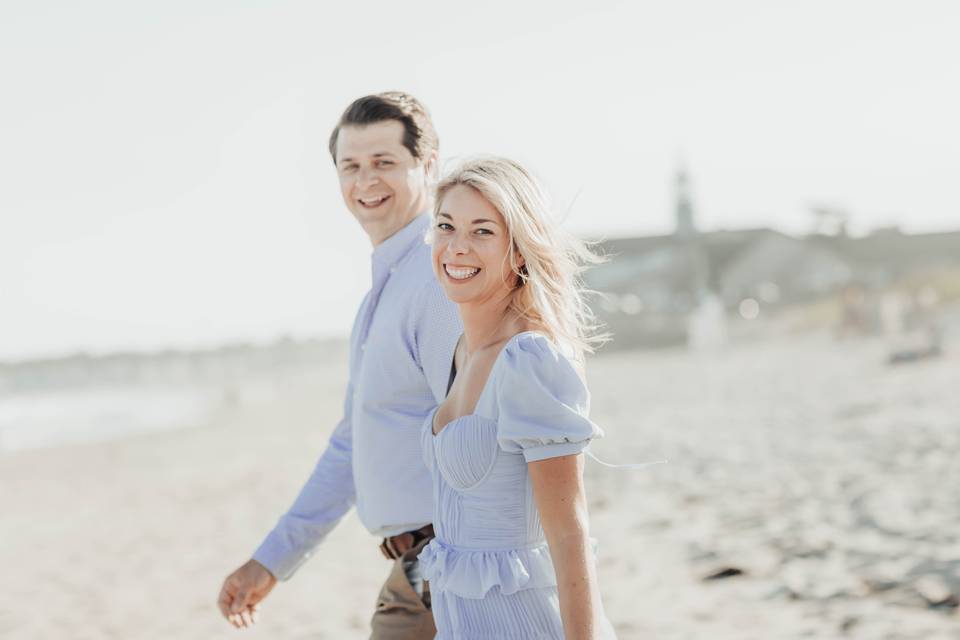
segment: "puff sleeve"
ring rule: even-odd
[[[496,377],[498,417],[498,441],[502,449],[510,453],[522,453],[527,462],[575,454],[584,450],[593,438],[602,437],[602,431],[588,419],[590,394],[571,362],[543,335],[528,333],[517,337],[505,347],[502,366]]]

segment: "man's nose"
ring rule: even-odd
[[[375,171],[365,168],[360,168],[356,174],[356,183],[358,186],[365,187],[374,184],[378,178]]]

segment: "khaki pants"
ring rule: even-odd
[[[430,540],[424,540],[394,561],[391,571],[380,592],[372,622],[371,640],[433,640],[436,633],[433,617],[429,605],[429,585],[424,581],[423,598],[417,595],[407,578],[404,562],[415,561],[423,549]]]

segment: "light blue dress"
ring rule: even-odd
[[[560,640],[564,638],[559,608],[556,576],[533,495],[527,467],[529,462],[579,453],[601,432],[588,418],[589,392],[568,360],[547,338],[531,331],[512,336],[497,358],[473,414],[455,419],[434,436],[431,412],[422,429],[423,456],[433,480],[435,538],[418,557],[425,578],[429,580],[437,638],[445,640]],[[606,618],[600,620],[604,638],[615,637]]]

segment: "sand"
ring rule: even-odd
[[[601,589],[608,612],[623,639],[788,639],[792,638],[937,639],[960,638],[956,599],[960,592],[960,356],[955,350],[938,359],[888,367],[882,344],[872,340],[840,342],[811,336],[742,346],[711,354],[691,354],[681,350],[613,353],[596,358],[589,366],[595,420],[607,430],[593,452],[610,462],[636,462],[667,457],[669,464],[631,472],[587,464],[593,535],[599,540]],[[375,595],[389,567],[355,517],[350,515],[292,580],[280,585],[264,604],[262,620],[254,630],[236,631],[219,616],[215,601],[223,577],[247,558],[305,481],[339,413],[346,369],[343,360],[271,381],[255,381],[201,424],[106,442],[0,454],[0,638],[185,638],[364,638]]]

